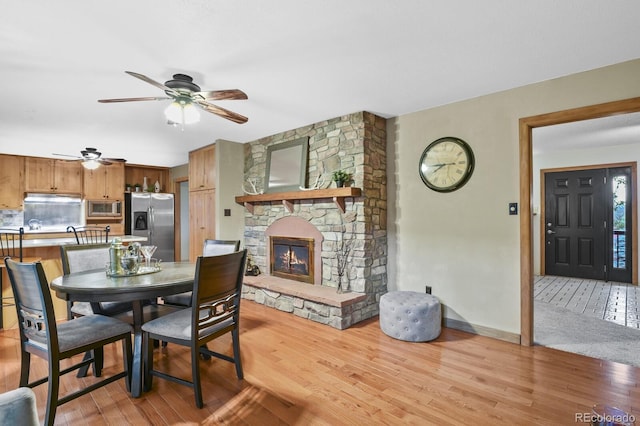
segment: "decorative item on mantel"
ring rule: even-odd
[[[126,183],[125,186],[125,191],[127,192],[131,192],[132,185],[130,183]]]
[[[319,174],[316,179],[314,183],[311,186],[307,188],[303,186],[299,186],[300,190],[304,191],[308,191],[312,190],[321,189],[325,186],[325,179],[323,174]]]
[[[320,189],[324,189],[326,183],[325,174],[324,164],[321,160],[318,164],[317,171],[318,174],[313,184],[309,187],[299,186],[300,190],[305,191]]]
[[[258,195],[263,194],[264,191],[260,191],[257,189],[257,185],[260,179],[256,178],[251,178],[246,180],[248,181],[242,185],[242,189],[245,194],[252,195]],[[251,186],[251,190],[247,190],[245,186],[247,182]]]
[[[134,184],[134,187],[136,192],[140,192],[141,190],[141,185],[139,183],[135,183],[137,184]]]
[[[154,187],[154,191],[157,193],[159,193],[161,189],[160,186],[160,184],[158,180],[156,180]]]
[[[348,173],[342,170],[337,170],[332,173],[332,180],[336,182],[336,187],[340,188],[351,181],[351,175]]]

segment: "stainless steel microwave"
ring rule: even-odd
[[[121,201],[87,200],[87,217],[122,217],[122,205]]]

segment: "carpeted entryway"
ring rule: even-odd
[[[640,368],[640,330],[623,326],[591,317],[577,314],[571,311],[542,302],[536,301],[534,311],[534,343],[560,350],[585,355],[591,357],[628,364]]]
[[[556,349],[640,367],[640,331],[637,318],[638,287],[615,283],[559,277],[536,277],[534,293],[534,343]],[[624,299],[622,295],[621,286],[624,287]]]

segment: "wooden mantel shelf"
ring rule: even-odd
[[[237,204],[243,204],[248,211],[253,213],[253,205],[257,203],[277,201],[281,201],[290,214],[293,212],[293,201],[298,200],[309,200],[327,198],[332,198],[336,205],[343,214],[345,211],[345,204],[344,199],[348,197],[357,197],[361,196],[361,189],[354,187],[345,187],[341,188],[334,188],[313,190],[272,193],[253,195],[247,195],[234,197]]]

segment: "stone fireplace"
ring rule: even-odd
[[[249,206],[246,202],[244,245],[248,250],[250,259],[263,273],[258,276],[246,276],[244,280],[243,298],[341,329],[378,314],[379,297],[387,291],[386,263],[387,259],[386,230],[386,124],[384,119],[371,113],[361,112],[340,117],[245,144],[245,179],[259,180],[264,177],[267,146],[303,137],[309,137],[307,173],[308,182],[316,182],[319,174],[330,177],[332,171],[345,170],[352,175],[355,196],[335,197],[329,190],[326,197],[304,197],[314,191],[296,191],[293,198],[276,201],[266,201],[258,196]],[[303,264],[307,265],[307,277],[301,279]],[[347,292],[336,291],[340,283]],[[324,188],[336,186],[333,182],[329,187],[328,180]]]

